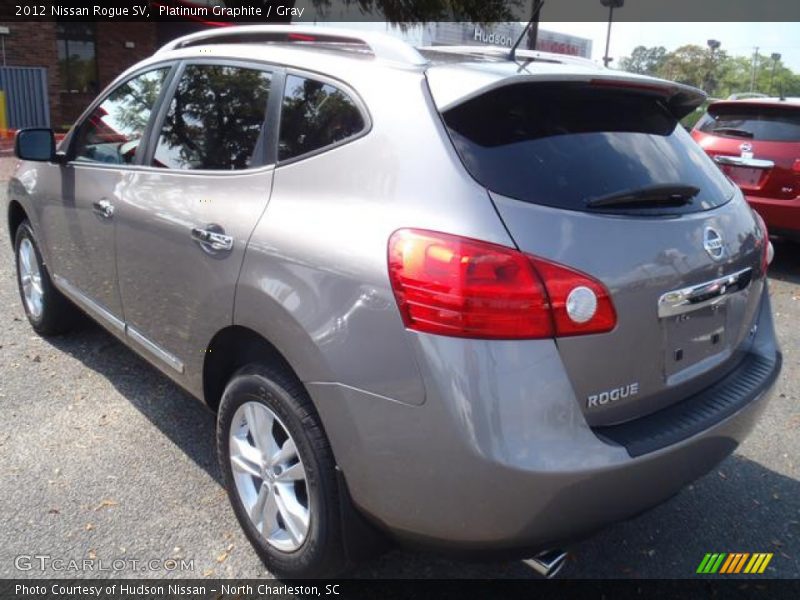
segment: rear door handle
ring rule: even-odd
[[[113,217],[114,211],[114,206],[107,200],[104,199],[99,201],[93,202],[92,206],[93,208],[93,212],[106,219]]]
[[[209,228],[192,228],[191,233],[192,239],[196,241],[206,248],[216,251],[228,251],[232,249],[234,241],[233,237],[224,234],[219,226],[206,226]]]

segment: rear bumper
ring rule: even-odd
[[[782,235],[800,240],[800,197],[790,200],[779,200],[756,196],[746,195],[747,201],[764,219],[771,234]]]
[[[730,410],[669,445],[635,456],[621,443],[603,439],[586,424],[552,341],[489,342],[420,335],[415,337],[427,393],[425,404],[411,407],[336,384],[309,385],[354,501],[364,512],[399,537],[434,546],[465,550],[532,551],[575,540],[609,523],[628,518],[667,499],[718,464],[747,436],[765,407],[781,365],[766,291],[751,352],[773,366],[761,372],[765,380],[745,392]]]

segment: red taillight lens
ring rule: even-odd
[[[771,243],[769,239],[769,235],[767,226],[763,217],[755,211],[752,211],[762,232],[762,237],[760,241],[762,256],[761,264],[763,273],[766,273],[769,265],[772,261],[774,251]]]
[[[531,339],[607,331],[614,327],[616,319],[608,294],[602,284],[576,271],[528,256],[516,250],[495,244],[429,231],[403,229],[394,233],[389,240],[389,272],[392,285],[405,325],[410,329],[449,336],[494,339]],[[572,322],[567,310],[567,300],[571,292],[578,287],[588,288],[597,296],[597,308],[587,321],[579,323]]]
[[[792,170],[796,173],[800,174],[800,159],[796,159],[793,164]]]
[[[608,79],[591,79],[590,85],[598,87],[605,87],[624,90],[632,90],[655,93],[665,96],[669,96],[675,93],[676,89],[675,87],[667,84],[663,85],[637,82],[638,81]]]
[[[607,290],[602,284],[589,276],[576,270],[536,257],[531,257],[532,262],[543,280],[549,295],[557,336],[562,337],[605,332],[611,331],[616,325],[616,312]],[[594,309],[585,306],[594,297]]]
[[[506,247],[445,234],[426,231],[404,229],[393,233],[389,243],[389,271],[394,292],[406,326],[414,330],[459,337],[510,339],[553,337],[553,327],[546,294],[531,264],[524,254]]]
[[[287,37],[289,41],[310,42],[314,42],[317,38],[312,35],[293,33],[289,33]]]

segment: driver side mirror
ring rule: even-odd
[[[52,129],[40,128],[28,128],[26,129],[21,129],[17,134],[15,142],[15,153],[16,157],[22,160],[45,162],[57,161],[55,146],[55,137]]]

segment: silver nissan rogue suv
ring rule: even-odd
[[[772,251],[763,221],[678,122],[705,99],[701,91],[670,82],[599,68],[588,61],[538,52],[464,47],[417,49],[386,35],[292,26],[242,26],[202,32],[177,39],[120,76],[91,105],[57,148],[51,130],[23,129],[15,140],[19,163],[9,185],[7,210],[23,304],[33,329],[44,335],[64,332],[82,310],[218,414],[217,451],[234,512],[255,548],[272,571],[285,577],[338,574],[376,540],[387,538],[441,548],[546,556],[597,529],[658,504],[720,463],[752,429],[781,370],[765,276]]]

